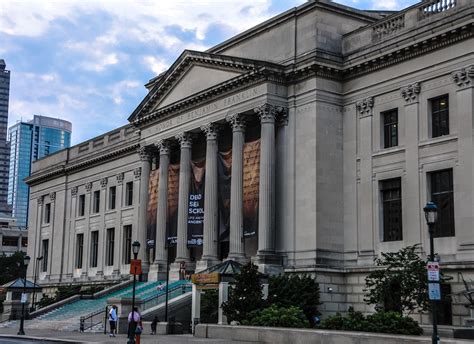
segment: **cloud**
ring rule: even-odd
[[[165,60],[158,58],[154,56],[144,56],[143,58],[143,62],[147,68],[154,72],[156,76],[157,75],[163,72],[168,69],[169,65]]]

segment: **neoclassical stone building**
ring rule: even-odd
[[[29,253],[34,257],[44,255],[39,280],[45,285],[113,280],[129,273],[130,243],[139,239],[145,274],[151,280],[162,279],[170,255],[172,276],[176,277],[181,261],[189,271],[205,268],[225,259],[252,260],[265,272],[315,273],[321,283],[324,314],[347,310],[352,305],[356,310],[371,311],[363,302],[364,279],[378,253],[420,243],[423,256],[430,249],[422,207],[429,200],[437,202],[441,212],[435,243],[444,270],[454,277],[450,285],[452,293],[463,289],[458,272],[468,279],[473,277],[474,245],[473,218],[474,194],[473,128],[474,56],[473,22],[474,4],[469,0],[427,0],[398,12],[361,11],[324,0],[308,2],[271,19],[204,52],[184,51],[166,72],[147,82],[148,94],[129,117],[130,124],[35,162],[28,183],[31,187],[29,213]],[[461,297],[453,297],[453,305],[444,305],[445,323],[462,324],[469,314]]]

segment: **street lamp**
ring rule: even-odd
[[[132,303],[132,310],[131,315],[132,313],[132,318],[129,324],[129,329],[128,334],[129,332],[129,338],[134,338],[135,333],[131,333],[130,324],[135,321],[134,320],[135,297],[136,281],[136,271],[137,267],[136,262],[140,248],[140,242],[136,241],[135,240],[132,244],[132,250],[134,258],[134,263],[133,261],[134,266],[133,277],[133,282]]]
[[[430,254],[429,258],[430,262],[435,262],[434,245],[434,227],[437,222],[438,216],[438,208],[434,202],[428,202],[424,208],[425,216],[429,231],[430,245]],[[432,344],[438,344],[437,318],[437,300],[431,300],[432,316],[433,325]],[[439,288],[439,281],[435,281],[438,285]],[[430,286],[430,280],[429,283]]]
[[[30,310],[30,312],[33,312],[35,309],[35,303],[36,299],[35,296],[36,292],[37,274],[39,270],[39,264],[40,262],[43,258],[43,256],[41,256],[36,258],[36,263],[34,267],[34,286],[32,298],[32,304]]]
[[[25,256],[23,260],[24,267],[25,271],[24,275],[23,292],[21,298],[22,305],[22,309],[20,327],[18,334],[19,335],[25,335],[24,328],[25,309],[26,297],[26,283],[27,267],[30,262],[30,258],[29,256]]]

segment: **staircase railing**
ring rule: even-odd
[[[104,322],[104,333],[106,332],[107,322],[108,307],[106,306],[105,308],[88,314],[80,317],[80,331],[83,332],[96,326]],[[166,292],[163,291],[156,294],[148,297],[141,300],[140,307],[143,311],[159,304],[165,301]],[[169,288],[168,293],[170,299],[183,294],[190,291],[192,285],[187,283],[188,284],[183,284]]]

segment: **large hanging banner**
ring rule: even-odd
[[[147,224],[147,240],[155,240],[156,232],[156,222],[158,194],[159,174],[159,168],[154,170],[150,171],[149,179],[148,194],[147,219],[146,218]]]
[[[243,215],[244,237],[250,237],[256,235],[258,228],[258,212],[259,190],[260,162],[260,139],[254,141],[245,143],[243,151]]]
[[[167,226],[167,242],[168,246],[175,246],[177,242],[177,223],[179,191],[179,172],[180,168],[179,164],[170,164],[168,171],[168,203]]]
[[[219,152],[218,157],[218,191],[219,213],[219,239],[222,243],[222,241],[229,241],[230,225],[230,210],[231,188],[231,179],[232,157],[232,150],[230,150],[226,152]]]
[[[205,177],[205,160],[201,160],[199,161],[191,161],[191,183],[189,195],[188,210],[187,239],[187,243],[188,247],[195,246],[203,246],[203,231],[204,209],[204,199]]]

